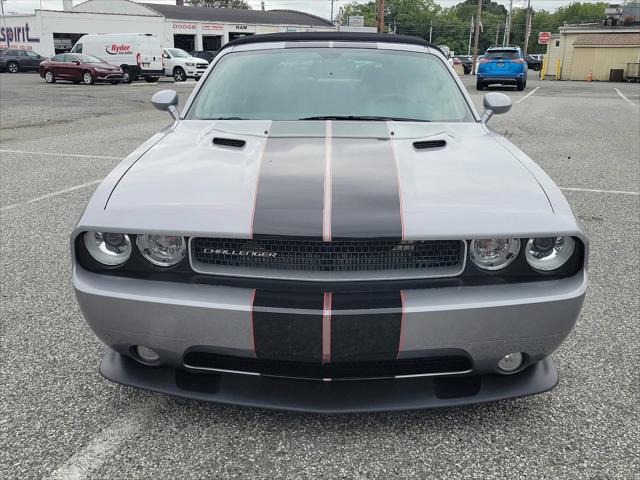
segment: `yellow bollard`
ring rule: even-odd
[[[555,65],[556,69],[555,72],[555,76],[556,80],[560,80],[560,75],[561,77],[560,71],[560,67],[561,67],[560,63],[560,59],[557,59]]]
[[[543,58],[542,67],[540,73],[540,79],[543,80],[545,79],[547,66],[548,61],[548,57],[545,55]]]

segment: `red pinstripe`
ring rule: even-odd
[[[322,331],[322,363],[330,363],[331,359],[331,319],[332,297],[332,292],[324,292],[323,316]]]
[[[254,323],[253,314],[254,304],[256,293],[256,289],[253,289],[250,299],[250,332],[252,348],[253,357],[256,358],[255,342],[254,329]]]
[[[405,318],[405,305],[404,292],[400,289],[401,309],[401,317],[400,332],[398,345],[398,349],[396,359],[398,359],[401,351],[402,351],[402,346],[403,334]]]

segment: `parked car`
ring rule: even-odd
[[[124,83],[129,83],[142,77],[148,82],[155,82],[164,74],[162,54],[162,48],[159,37],[153,34],[125,33],[127,34],[94,34],[82,36],[74,46],[71,53],[87,54],[103,58],[109,63],[122,69]]]
[[[526,57],[526,61],[528,68],[537,71],[541,70],[542,66],[542,60],[534,57],[533,55],[527,55]]]
[[[206,60],[209,63],[211,63],[214,57],[217,55],[218,51],[190,51],[189,54],[194,57]]]
[[[452,57],[451,51],[447,45],[439,45],[438,47],[447,60],[448,63],[452,66],[454,65],[454,61]]]
[[[163,52],[165,75],[173,77],[176,82],[184,81],[188,78],[194,78],[197,80],[203,75],[208,67],[209,62],[201,58],[196,58],[180,48],[165,48]]]
[[[123,72],[121,68],[110,64],[104,60],[94,56],[82,54],[59,54],[49,59],[44,61],[40,64],[39,71],[40,75],[48,83],[54,83],[58,80],[64,80],[79,83],[83,82],[88,85],[98,82],[108,82],[115,84],[122,82],[123,78]]]
[[[482,90],[490,84],[515,85],[520,91],[526,88],[527,74],[527,64],[523,56],[522,50],[518,47],[494,47],[486,50],[479,64],[476,81],[477,90]]]
[[[472,60],[471,56],[463,55],[456,55],[453,60],[458,59],[461,63],[463,67],[464,73],[465,74],[470,74],[472,69]]]
[[[45,58],[38,54],[30,50],[9,48],[0,50],[0,71],[6,71],[10,73],[16,73],[22,71],[38,71],[39,65]]]
[[[322,412],[370,411],[459,405],[530,395],[553,389],[559,378],[550,354],[561,344],[576,322],[586,293],[588,242],[560,189],[527,155],[486,125],[493,114],[505,113],[511,106],[510,97],[494,91],[485,95],[482,115],[440,51],[422,39],[398,35],[333,32],[259,34],[229,42],[222,48],[205,79],[194,89],[180,113],[177,92],[167,89],[154,94],[153,106],[170,114],[173,122],[125,158],[97,188],[71,236],[73,284],[80,308],[90,327],[108,348],[101,364],[102,375],[116,382],[172,395],[254,406]],[[392,82],[380,72],[393,72]]]

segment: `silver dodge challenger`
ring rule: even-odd
[[[492,91],[484,97],[484,111],[479,115],[461,81],[437,47],[415,37],[331,32],[257,35],[230,42],[218,54],[180,112],[175,91],[160,91],[151,99],[155,107],[171,114],[172,122],[124,159],[96,190],[71,237],[74,288],[82,312],[92,330],[107,346],[100,372],[114,382],[192,399],[271,408],[328,413],[426,408],[476,403],[536,394],[554,388],[559,375],[550,355],[568,335],[579,316],[587,285],[588,242],[561,191],[534,161],[486,125],[492,115],[507,112],[512,104],[508,96]]]

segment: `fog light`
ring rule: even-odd
[[[149,348],[144,346],[139,345],[135,347],[135,351],[137,355],[142,361],[146,363],[153,364],[158,362],[160,358],[158,354],[153,350]]]
[[[507,373],[512,373],[519,369],[523,362],[523,355],[519,352],[514,352],[516,353],[511,353],[503,357],[498,363],[498,367],[502,372]]]

